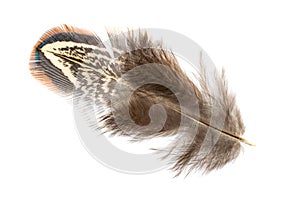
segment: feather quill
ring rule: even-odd
[[[83,109],[90,113],[91,108],[97,117],[97,123],[93,125],[103,134],[128,136],[132,141],[141,141],[157,137],[165,137],[172,136],[176,139],[167,147],[153,150],[163,153],[164,157],[171,160],[171,168],[178,175],[184,171],[200,170],[207,172],[223,167],[227,163],[233,160],[239,155],[241,148],[241,142],[251,145],[252,144],[240,136],[245,132],[239,109],[236,105],[234,95],[229,92],[223,69],[221,75],[216,71],[208,73],[200,60],[198,73],[194,74],[197,83],[193,82],[189,76],[183,71],[171,50],[163,48],[163,41],[152,41],[146,32],[140,31],[136,34],[135,32],[119,33],[108,31],[111,46],[107,47],[95,33],[65,25],[52,29],[44,34],[34,48],[31,56],[30,67],[31,74],[49,88],[59,94],[72,97],[76,100],[84,103]],[[129,100],[120,90],[126,88],[131,91]],[[207,85],[210,80],[216,86],[212,89]],[[149,83],[141,84],[145,80],[150,80]],[[195,109],[199,111],[199,115],[195,114]],[[163,84],[159,84],[159,80],[163,80]],[[189,102],[185,106],[182,102]],[[165,108],[157,106],[158,104]]]

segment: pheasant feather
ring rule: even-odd
[[[34,47],[31,57],[30,66],[31,74],[43,84],[53,91],[61,95],[73,97],[75,101],[84,102],[82,108],[88,112],[92,109],[97,119],[94,125],[98,131],[104,134],[125,136],[134,141],[142,141],[154,138],[173,136],[174,140],[166,147],[152,149],[158,152],[162,152],[165,158],[170,159],[170,165],[177,175],[184,171],[200,170],[207,172],[223,167],[227,163],[233,160],[239,155],[241,148],[241,142],[251,145],[248,141],[241,137],[244,132],[244,127],[239,110],[236,105],[234,95],[229,92],[223,71],[220,75],[216,70],[212,72],[207,72],[200,59],[199,68],[192,78],[183,69],[170,49],[164,48],[162,41],[153,41],[146,32],[140,31],[136,33],[132,31],[125,33],[108,32],[110,42],[110,46],[105,45],[95,33],[65,25],[64,25],[52,29],[45,33]],[[209,83],[213,83],[214,87],[210,87]]]

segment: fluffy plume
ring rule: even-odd
[[[30,68],[32,75],[52,90],[60,94],[74,97],[74,99],[84,103],[83,109],[87,112],[94,112],[96,119],[95,127],[103,134],[127,136],[131,141],[141,141],[159,137],[167,137],[171,136],[175,139],[166,147],[153,149],[165,155],[161,159],[169,159],[171,167],[177,175],[184,171],[201,170],[205,172],[220,168],[237,157],[241,149],[241,142],[251,144],[240,136],[244,133],[244,127],[239,110],[236,105],[234,95],[228,92],[224,71],[220,74],[215,70],[208,71],[200,60],[198,68],[191,78],[180,66],[171,50],[164,48],[162,41],[152,41],[147,32],[139,31],[129,31],[125,33],[108,32],[110,43],[105,45],[94,33],[64,25],[50,30],[43,36],[34,48],[31,58]]]

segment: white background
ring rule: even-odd
[[[1,20],[1,63],[0,146],[0,199],[233,199],[299,199],[299,149],[299,132],[300,42],[300,7],[296,1],[200,1],[196,4],[185,0],[180,3],[160,1],[87,1],[52,1],[2,1],[0,6]],[[146,175],[130,175],[116,172],[101,165],[90,156],[81,144],[73,120],[72,107],[59,97],[49,91],[30,76],[28,69],[30,50],[45,30],[63,23],[89,29],[101,34],[105,27],[121,27],[164,28],[179,32],[192,39],[203,47],[218,67],[225,67],[230,87],[237,95],[237,101],[246,125],[245,137],[256,143],[257,147],[245,146],[244,151],[234,163],[228,165],[222,169],[204,176],[196,173],[186,177],[172,178],[173,174],[166,170]]]

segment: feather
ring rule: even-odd
[[[228,91],[224,70],[220,75],[216,70],[209,73],[200,60],[199,68],[192,79],[180,66],[175,56],[171,50],[164,48],[163,41],[152,41],[146,32],[141,31],[135,32],[120,33],[108,31],[110,46],[104,43],[92,32],[64,25],[52,29],[45,33],[34,47],[31,57],[30,66],[31,74],[43,84],[53,91],[61,95],[73,97],[87,113],[94,112],[97,122],[94,126],[100,133],[105,134],[128,137],[131,141],[142,141],[154,138],[172,136],[174,140],[167,147],[152,149],[163,154],[163,159],[170,159],[171,168],[178,175],[186,169],[188,173],[194,170],[201,170],[206,173],[222,167],[227,163],[233,160],[239,155],[242,143],[253,145],[241,136],[244,132],[244,127],[239,110],[235,102],[235,96]]]

